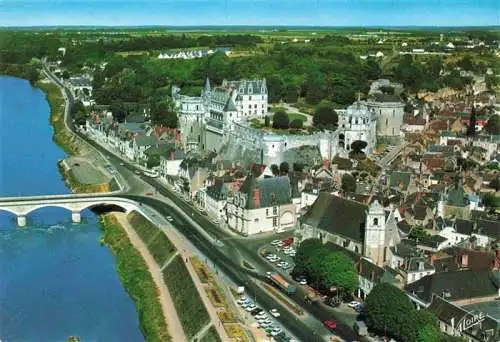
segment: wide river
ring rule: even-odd
[[[114,258],[108,249],[99,244],[100,232],[97,216],[89,211],[82,212],[83,224],[72,224],[69,211],[57,208],[46,208],[35,211],[28,215],[28,224],[24,229],[17,228],[14,215],[0,211],[0,342],[65,341],[70,335],[77,335],[84,341],[143,341],[133,302],[123,288],[116,271]],[[64,153],[52,140],[53,130],[49,123],[49,106],[42,91],[31,87],[27,81],[16,78],[0,76],[0,196],[59,194],[69,192],[57,170],[57,161],[65,157]]]

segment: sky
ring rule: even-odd
[[[224,25],[274,25],[279,26],[294,25],[317,26],[483,26],[500,25],[500,0],[272,0],[91,0],[0,0],[0,26],[87,25],[128,26],[158,25],[169,26]]]

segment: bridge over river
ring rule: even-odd
[[[141,203],[132,200],[116,196],[111,196],[108,194],[99,195],[93,194],[71,194],[67,195],[54,195],[40,196],[18,197],[0,197],[0,211],[4,211],[12,213],[17,216],[17,223],[20,228],[26,225],[26,218],[29,213],[35,210],[46,207],[57,207],[64,208],[71,212],[72,221],[78,224],[81,220],[81,211],[85,209],[92,209],[100,207],[116,207],[120,208],[127,213],[137,208]]]

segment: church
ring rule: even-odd
[[[364,150],[365,154],[371,154],[375,150],[376,144],[376,128],[377,122],[375,112],[367,107],[367,106],[358,99],[354,104],[349,106],[346,110],[337,110],[338,115],[339,145],[346,150],[349,151],[352,143],[357,140],[364,141],[368,144]]]
[[[366,258],[378,266],[382,266],[388,262],[390,257],[390,248],[398,244],[407,235],[398,228],[398,224],[403,220],[397,208],[390,207],[385,208],[376,200],[368,206],[358,202],[337,196],[331,193],[323,192],[301,218],[295,233],[295,240],[299,243],[308,238],[318,238],[324,243],[331,242]]]

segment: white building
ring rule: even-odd
[[[235,102],[238,112],[238,117],[254,116],[261,117],[267,115],[268,99],[268,93],[265,79],[260,80],[249,80],[231,81],[223,80],[221,87],[236,90]]]
[[[339,116],[339,120],[338,124],[339,128],[339,143],[340,147],[350,150],[350,147],[353,142],[359,140],[364,141],[368,144],[364,151],[368,154],[372,153],[376,146],[376,118],[373,110],[371,110],[364,104],[358,101],[356,103],[350,106],[344,111],[337,111]]]
[[[248,175],[241,187],[232,197],[227,197],[226,215],[226,222],[229,228],[245,236],[266,232],[282,232],[288,229],[294,228],[296,223],[296,208],[292,201],[291,187],[290,180],[287,176],[270,178],[256,178]]]
[[[403,124],[404,110],[404,103],[400,100],[398,96],[383,94],[375,94],[373,98],[364,103],[369,109],[374,111],[376,117],[377,135],[386,136],[400,136],[401,130]]]

